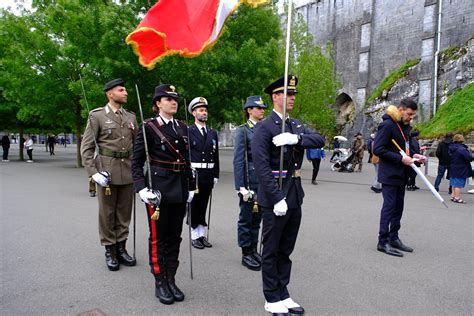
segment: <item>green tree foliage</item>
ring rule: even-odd
[[[298,75],[299,79],[298,88],[299,92],[296,99],[295,108],[292,113],[293,116],[300,118],[305,122],[324,134],[329,137],[334,136],[336,132],[336,116],[334,106],[337,95],[337,91],[340,85],[334,74],[334,60],[332,54],[332,45],[328,43],[324,53],[320,46],[314,45],[312,36],[303,17],[295,9],[293,11],[291,34],[291,38],[289,72]],[[284,25],[286,28],[286,21]]]

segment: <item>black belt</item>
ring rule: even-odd
[[[186,169],[186,165],[185,163],[177,162],[168,162],[152,160],[150,161],[150,165],[163,169],[172,170],[170,171],[178,172],[183,171]]]
[[[132,151],[131,150],[127,151],[120,152],[116,151],[113,151],[106,148],[99,148],[99,154],[104,156],[116,158],[127,158],[131,155]]]

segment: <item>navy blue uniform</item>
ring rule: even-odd
[[[251,151],[255,125],[249,120],[247,123],[239,127],[236,131],[234,141],[234,156],[233,160],[235,188],[237,191],[242,187],[253,191],[257,196],[258,192],[258,180],[256,174]],[[239,202],[240,210],[238,224],[238,246],[242,248],[249,247],[257,245],[261,219],[261,211],[254,212],[254,201],[244,201],[242,196],[239,193]]]
[[[259,184],[258,203],[262,206],[263,224],[263,241],[262,268],[263,290],[266,301],[272,303],[289,298],[287,287],[290,279],[291,269],[291,261],[289,257],[294,248],[301,220],[301,206],[303,202],[304,193],[299,175],[294,171],[300,169],[303,161],[305,148],[320,148],[324,146],[325,140],[320,134],[303,126],[298,120],[290,119],[284,131],[300,135],[300,141],[294,146],[284,146],[284,156],[283,169],[288,171],[283,183],[283,189],[279,188],[277,179],[272,171],[279,171],[279,160],[281,147],[275,146],[272,141],[273,137],[281,133],[282,120],[274,110],[270,116],[256,125],[252,146],[252,155]],[[286,197],[288,208],[286,215],[277,217],[273,212],[274,205]]]
[[[191,166],[197,170],[197,183],[198,193],[196,193],[192,201],[191,209],[192,214],[191,219],[191,226],[194,230],[198,225],[207,226],[205,217],[209,199],[212,190],[214,186],[214,178],[219,178],[219,160],[218,137],[217,132],[213,129],[206,127],[206,136],[204,136],[195,124],[194,124],[189,127],[189,133],[191,153]]]
[[[411,167],[405,166],[402,162],[402,156],[396,146],[392,142],[393,138],[401,149],[410,148],[410,139],[411,125],[406,125],[401,122],[396,123],[387,113],[382,117],[383,121],[379,126],[374,144],[373,151],[380,159],[378,173],[378,180],[382,185],[382,193],[384,201],[382,205],[379,232],[379,243],[383,244],[389,241],[393,241],[398,239],[398,232],[401,226],[400,222],[402,216],[404,205],[405,187]]]
[[[146,137],[150,159],[152,182],[152,188],[161,192],[160,216],[158,220],[150,219],[154,212],[150,205],[147,205],[147,214],[150,233],[149,240],[149,261],[152,273],[156,276],[164,274],[174,278],[179,264],[178,258],[181,240],[182,226],[186,208],[186,202],[189,190],[194,190],[195,186],[190,167],[188,153],[187,126],[182,122],[175,120],[174,130],[171,125],[165,124],[161,117],[146,120],[145,125]],[[132,172],[135,190],[137,192],[146,187],[151,187],[148,181],[148,176],[145,177],[143,169],[146,158],[144,136],[140,127],[134,146],[132,165]],[[152,125],[162,133],[177,152],[171,149],[153,129]]]

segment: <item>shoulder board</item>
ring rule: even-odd
[[[125,109],[122,108],[124,111],[135,116],[136,116],[135,112]]]
[[[248,124],[246,123],[239,125],[238,128],[241,128],[246,126]]]
[[[175,119],[175,121],[176,121],[178,125],[182,127],[183,126],[187,126],[183,121]]]
[[[91,113],[94,112],[98,112],[105,109],[103,107],[99,107],[97,108],[96,108],[90,111]]]

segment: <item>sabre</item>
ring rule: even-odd
[[[161,199],[161,192],[157,190],[153,190],[151,171],[151,167],[150,162],[148,146],[146,137],[145,124],[142,108],[141,101],[137,84],[135,84],[136,91],[137,95],[137,99],[139,107],[140,115],[142,123],[142,132],[144,140],[144,145],[146,157],[145,163],[147,172],[148,179],[148,183],[151,191],[156,194],[157,198],[155,199],[149,200],[154,211],[154,212],[150,218],[154,220],[158,220],[160,215],[160,210],[159,206]]]
[[[447,209],[448,207],[441,195],[440,195],[422,172],[413,162],[410,166],[417,174],[423,181],[430,190],[435,197],[436,197]],[[396,142],[393,138],[392,143],[396,146],[403,158],[408,156],[401,148]]]
[[[212,189],[210,194],[209,201],[209,205],[208,218],[208,222],[207,237],[205,238],[209,239],[210,225],[211,217],[212,201]]]
[[[283,119],[281,130],[281,134],[285,132],[285,126],[284,122],[286,119],[287,97],[288,79],[289,56],[290,44],[290,35],[292,15],[292,0],[288,0],[288,16],[287,27],[286,48],[285,59],[284,82],[284,92],[283,111],[282,115]],[[281,190],[283,187],[283,179],[282,174],[283,168],[284,150],[284,146],[281,146],[280,153],[279,176],[279,186]]]
[[[187,202],[186,206],[187,210],[188,220],[189,245],[190,261],[190,277],[192,281],[193,279],[193,271],[192,252],[192,248],[191,227],[191,223],[192,219],[191,212],[191,203]],[[189,141],[189,128],[187,128],[188,146],[189,163],[191,163],[191,151]],[[188,121],[187,108],[186,99],[184,99],[184,109],[186,122],[188,125]],[[189,189],[189,178],[188,180],[188,191]],[[197,182],[197,177],[196,179],[196,184]]]
[[[82,90],[87,111],[88,111],[88,123],[91,128],[91,130],[95,147],[96,155],[99,151],[99,147],[97,142],[95,133],[92,128],[92,124],[90,116],[90,109],[88,103],[86,94],[82,78],[79,72],[79,76]],[[104,171],[102,163],[100,156],[98,158],[99,163],[100,173],[105,173],[105,177],[107,178],[107,184],[105,188],[105,195],[111,195],[111,192],[109,184],[111,180],[110,178],[110,174],[108,171]]]

